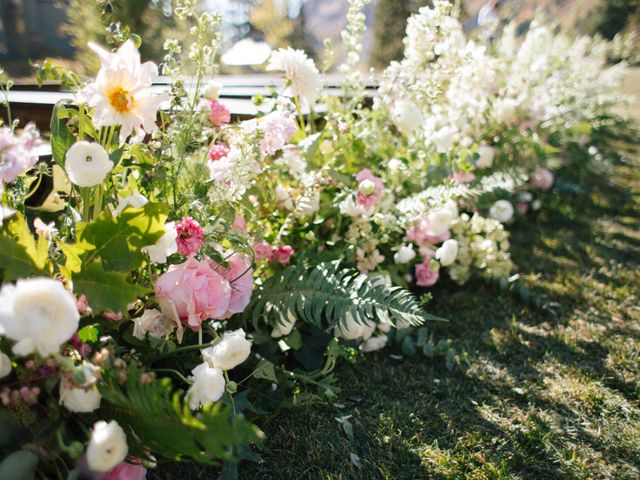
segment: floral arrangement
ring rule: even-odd
[[[45,62],[39,78],[55,78],[74,93],[74,100],[57,104],[51,120],[51,163],[38,162],[41,137],[34,127],[14,121],[0,128],[1,229],[0,267],[3,283],[0,292],[0,414],[9,439],[3,443],[0,472],[10,478],[52,477],[141,478],[159,462],[184,459],[223,466],[224,472],[235,472],[240,459],[252,459],[264,436],[256,424],[261,416],[282,407],[335,398],[339,391],[331,372],[339,358],[348,361],[390,345],[404,355],[442,355],[451,369],[461,359],[447,341],[435,341],[423,323],[440,319],[426,310],[431,288],[445,275],[461,286],[473,276],[508,283],[514,281],[507,226],[516,216],[541,208],[540,197],[558,182],[551,170],[565,152],[588,150],[595,157],[629,123],[615,112],[623,100],[614,91],[625,65],[608,66],[606,43],[570,39],[537,20],[521,42],[510,26],[499,40],[483,44],[467,40],[451,4],[438,0],[408,20],[405,58],[384,71],[372,108],[365,107],[362,74],[357,71],[366,0],[350,0],[341,99],[324,95],[321,70],[301,51],[285,48],[273,53],[266,70],[284,73],[285,85],[252,120],[234,123],[214,80],[222,19],[185,0],[176,3],[176,18],[191,25],[189,40],[167,40],[162,67],[140,60],[135,37],[122,32],[114,37],[116,48],[90,45],[102,65],[96,78],[85,79]],[[54,186],[46,202],[35,207],[28,201],[47,178]],[[153,85],[160,72],[171,79],[169,91]],[[315,113],[320,102],[327,108],[320,121]]]

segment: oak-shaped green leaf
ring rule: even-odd
[[[3,271],[3,277],[4,281],[11,281],[20,278],[24,278],[32,275],[41,274],[47,265],[48,257],[47,241],[41,237],[37,242],[31,232],[24,217],[18,212],[5,226],[4,231],[0,236],[0,267]]]
[[[115,217],[108,211],[103,212],[95,221],[78,225],[77,231],[79,242],[86,251],[81,257],[83,264],[90,263],[96,259],[100,259],[105,270],[128,272],[140,267],[145,259],[141,249],[146,246],[154,245],[165,232],[164,227],[167,217],[164,206],[156,203],[149,203],[140,209],[128,208]]]
[[[94,313],[99,313],[107,311],[120,312],[125,312],[127,309],[127,305],[148,292],[146,288],[129,282],[127,276],[123,273],[109,271],[105,271],[99,262],[95,262],[84,266],[81,271],[73,276],[74,291],[77,295],[85,294]]]

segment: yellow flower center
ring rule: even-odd
[[[133,98],[129,94],[129,92],[121,87],[116,87],[112,89],[108,96],[111,106],[119,113],[125,113],[129,111],[133,102]]]

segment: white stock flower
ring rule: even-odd
[[[65,170],[71,182],[76,185],[82,187],[91,187],[99,185],[105,180],[106,176],[112,169],[114,165],[105,149],[100,144],[81,141],[74,144],[67,152],[65,158]]]
[[[251,349],[251,342],[245,339],[246,335],[243,329],[236,330],[224,333],[220,342],[209,348],[202,350],[202,354],[205,361],[209,366],[220,368],[224,370],[230,370],[244,362],[249,357]]]
[[[381,335],[374,336],[370,338],[360,345],[360,350],[365,353],[377,351],[383,348],[387,343],[388,338],[385,334]]]
[[[11,372],[12,368],[11,359],[5,353],[1,352],[0,353],[0,379],[5,377],[9,375]]]
[[[477,168],[490,168],[493,164],[494,159],[496,151],[495,147],[484,145],[479,145],[478,152],[479,158],[476,164]]]
[[[452,264],[455,260],[457,256],[459,247],[458,242],[454,239],[448,239],[443,243],[441,247],[436,250],[435,258],[439,261],[442,266],[448,266]]]
[[[145,339],[146,334],[153,338],[159,339],[167,335],[173,331],[174,327],[174,322],[157,309],[146,309],[141,317],[133,319],[134,325],[133,336],[141,340]]]
[[[375,329],[375,325],[369,321],[365,321],[364,323],[360,323],[355,320],[352,314],[348,311],[345,321],[338,324],[334,330],[334,335],[347,340],[354,340],[359,339],[366,340],[371,337]]]
[[[266,69],[268,71],[283,71],[287,79],[290,83],[285,90],[285,95],[298,96],[305,100],[310,106],[315,102],[321,90],[322,86],[320,74],[315,65],[312,59],[309,58],[304,51],[289,48],[273,51]]]
[[[221,369],[216,367],[211,367],[205,362],[195,367],[192,371],[194,378],[194,382],[189,389],[186,396],[188,400],[190,408],[194,410],[200,405],[206,405],[214,402],[220,399],[224,393],[226,383]]]
[[[283,163],[289,168],[289,172],[295,177],[300,177],[306,172],[307,164],[306,160],[303,155],[301,155],[297,149],[293,148],[286,148],[283,152],[281,159],[282,163]]]
[[[297,199],[295,207],[294,214],[296,218],[303,219],[308,218],[315,214],[319,210],[320,206],[320,193],[317,191],[311,191],[313,192],[308,192],[301,196]]]
[[[25,356],[37,351],[40,355],[45,356],[58,352],[61,344],[67,341],[78,328],[80,316],[73,295],[66,290],[61,282],[47,278],[34,278],[25,280],[18,280],[15,285],[9,284],[4,285],[0,291],[0,323],[4,329],[7,337],[17,342],[13,347],[13,351],[18,355]]]
[[[137,208],[142,208],[148,203],[148,199],[143,195],[138,192],[134,192],[134,193],[122,199],[119,203],[117,207],[114,212],[114,216],[119,215],[124,209],[128,207]]]
[[[149,255],[151,262],[156,263],[166,263],[168,257],[177,252],[177,231],[174,222],[167,222],[165,225],[165,232],[161,238],[152,246],[143,247],[142,250]]]
[[[128,446],[125,432],[115,420],[108,423],[104,421],[99,421],[94,424],[91,438],[86,453],[87,462],[90,469],[99,472],[106,472],[110,470],[120,463],[125,460],[128,452]]]
[[[278,207],[283,208],[287,210],[293,210],[293,202],[290,195],[288,191],[282,184],[278,183],[275,189],[276,201]]]
[[[408,263],[415,258],[416,254],[414,250],[412,245],[403,245],[394,255],[394,260],[396,264],[404,264]]]
[[[489,211],[489,216],[494,219],[502,223],[507,223],[513,218],[514,212],[514,206],[508,201],[503,199],[495,202],[491,207]]]
[[[126,40],[115,53],[109,52],[100,46],[90,42],[89,47],[99,56],[101,68],[95,80],[80,92],[81,97],[91,106],[96,108],[92,121],[96,127],[121,125],[120,142],[123,143],[130,134],[136,133],[136,140],[142,140],[145,133],[152,133],[157,129],[156,122],[157,112],[161,103],[167,99],[166,95],[152,93],[152,85],[158,76],[158,66],[152,62],[141,64],[140,55],[132,40]]]
[[[391,113],[391,115],[393,122],[400,132],[402,132],[406,137],[410,136],[413,131],[422,124],[423,118],[422,113],[418,107],[412,102],[403,100],[396,103]]]
[[[210,80],[205,86],[202,93],[203,97],[212,100],[217,100],[219,96],[220,91],[223,87],[221,83],[214,80]]]
[[[85,361],[81,367],[82,375],[84,380],[82,385],[75,385],[64,378],[61,380],[59,390],[60,402],[68,411],[81,413],[92,412],[100,407],[101,397],[96,385],[97,380],[95,374],[97,367]]]

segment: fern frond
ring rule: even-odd
[[[167,378],[145,384],[139,382],[139,371],[133,365],[128,372],[127,379],[124,385],[118,384],[116,372],[106,371],[99,388],[103,398],[101,412],[106,418],[115,419],[128,433],[129,445],[133,452],[141,456],[149,450],[170,459],[178,460],[186,457],[201,463],[217,465],[226,460],[230,460],[241,444],[259,443],[263,433],[241,415],[233,418],[232,409],[219,402],[204,408],[196,414],[192,413],[181,392],[175,391]]]
[[[255,323],[261,317],[266,317],[268,321],[279,323],[285,321],[290,311],[300,319],[319,328],[334,326],[346,321],[348,313],[359,323],[370,321],[406,322],[417,326],[428,320],[443,320],[426,312],[410,292],[400,287],[391,287],[370,281],[366,276],[351,268],[341,268],[339,261],[321,263],[309,269],[298,266],[291,266],[266,281],[254,294],[254,300],[244,313]]]

